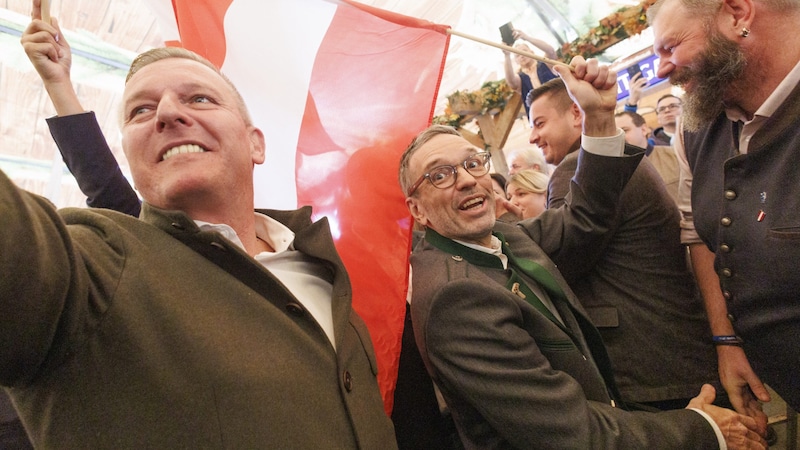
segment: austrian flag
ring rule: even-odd
[[[183,46],[207,57],[235,82],[250,108],[255,124],[264,131],[267,145],[266,163],[255,168],[256,208],[290,209],[311,204],[316,218],[327,216],[353,286],[353,306],[367,324],[378,356],[379,380],[387,412],[391,411],[399,356],[407,290],[411,219],[396,179],[400,155],[412,138],[430,123],[448,45],[447,27],[381,10],[347,0],[148,0],[157,14],[167,44]]]

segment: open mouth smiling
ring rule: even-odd
[[[464,211],[482,206],[485,201],[485,197],[476,197],[465,202],[461,205],[459,209]]]
[[[172,148],[163,154],[162,161],[165,161],[173,156],[180,154],[195,153],[200,153],[208,151],[196,144],[184,144]]]

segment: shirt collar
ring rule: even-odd
[[[800,60],[798,62],[754,114],[754,118],[757,116],[764,118],[770,118],[782,103],[783,104],[797,85],[800,84]],[[746,124],[748,120],[743,110],[737,107],[727,107],[725,110],[726,115],[730,121],[741,121]]]
[[[278,221],[260,213],[255,213],[255,220],[256,236],[266,242],[278,253],[293,249],[293,242],[296,235],[290,229]],[[226,224],[215,224],[197,220],[195,222],[202,231],[214,231],[219,233],[239,247],[244,249],[244,246],[233,228]]]

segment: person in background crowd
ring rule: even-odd
[[[507,196],[510,202],[520,210],[522,219],[526,219],[536,217],[546,208],[546,194],[549,177],[541,172],[531,169],[526,169],[513,174],[506,187]]]
[[[596,245],[596,256],[573,261],[570,255],[558,254],[553,258],[602,335],[609,352],[623,400],[661,409],[683,408],[699,387],[706,383],[719,385],[715,357],[702,304],[698,300],[680,241],[680,216],[674,201],[667,192],[661,179],[646,157],[639,166],[619,199],[619,207],[607,234]],[[548,161],[558,165],[550,178],[548,208],[560,208],[567,204],[572,180],[578,171],[583,113],[570,97],[562,80],[552,80],[531,92],[531,142],[544,148]]]
[[[496,221],[490,176],[490,155],[473,146],[451,127],[436,125],[418,134],[401,157],[399,179],[409,210],[416,221],[426,228],[425,239],[410,257],[414,272],[411,303],[414,332],[425,365],[446,400],[466,448],[722,448],[765,448],[754,419],[711,405],[715,389],[706,385],[686,409],[658,413],[630,412],[614,407],[616,391],[602,341],[549,255],[564,254],[566,267],[593,256],[597,244],[609,230],[623,186],[640,163],[642,155],[626,156],[623,135],[615,127],[613,117],[616,100],[616,79],[606,66],[576,56],[570,68],[557,67],[584,114],[582,164],[574,177],[571,202],[561,209],[544,211],[539,217],[513,225]]]
[[[624,106],[624,110],[636,113],[638,109],[638,104],[641,98],[644,88],[648,85],[648,80],[644,77],[641,71],[630,78],[629,83],[629,95]]]
[[[657,120],[660,126],[653,130],[648,140],[651,146],[659,145],[664,146],[672,146],[671,142],[676,130],[676,122],[681,113],[681,99],[673,94],[665,94],[657,100],[656,107]],[[629,84],[629,96],[624,105],[624,112],[638,113],[638,104],[641,99],[644,88],[648,85],[648,81],[641,72],[631,77]]]
[[[675,146],[682,161],[680,195],[683,218],[683,241],[689,245],[693,268],[704,297],[719,360],[720,377],[736,410],[767,422],[760,403],[770,400],[762,381],[768,384],[795,410],[800,410],[800,280],[797,264],[800,259],[800,183],[800,167],[797,163],[797,150],[800,145],[800,49],[800,3],[796,0],[709,0],[694,2],[659,0],[647,13],[655,35],[654,48],[661,61],[658,74],[685,89],[681,123],[685,132],[677,135]]]
[[[671,146],[673,138],[676,132],[676,127],[677,121],[682,112],[682,102],[680,98],[672,94],[666,94],[657,100],[656,107],[657,120],[660,126],[653,130],[651,138],[655,146],[656,145]]]
[[[654,146],[648,138],[650,130],[642,116],[636,113],[626,110],[615,115],[615,120],[618,127],[623,130],[627,143],[646,149],[646,156],[658,173],[671,197],[677,202],[678,194],[679,170],[677,157],[673,148],[668,146]]]
[[[57,211],[45,200],[17,188],[0,172],[0,243],[0,267],[5,275],[0,283],[0,383],[7,388],[36,447],[311,447],[323,444],[344,448],[395,447],[395,437],[378,390],[372,346],[365,325],[351,309],[349,280],[335,250],[326,221],[310,223],[310,211],[253,211],[252,169],[265,158],[264,137],[252,124],[245,105],[232,83],[210,63],[183,48],[153,49],[139,56],[131,67],[123,96],[123,144],[135,182],[145,201],[138,219],[109,210],[79,209]],[[69,80],[69,49],[57,26],[40,21],[39,1],[34,1],[33,21],[23,35],[23,45],[47,86],[62,85]],[[72,124],[84,122],[84,131],[91,132],[92,115],[82,114]],[[280,368],[267,362],[281,360]]]
[[[519,68],[518,72],[514,70],[510,52],[503,50],[504,56],[504,63],[505,79],[509,86],[520,94],[524,103],[530,90],[556,77],[556,75],[548,65],[526,56],[515,54],[514,58]],[[545,57],[555,60],[557,57],[555,49],[544,41],[532,37],[528,35],[520,30],[513,29],[513,38],[516,40],[524,40],[543,52]],[[521,42],[514,45],[514,48],[530,53],[533,52],[527,44]],[[527,117],[528,109],[527,103],[525,106]]]
[[[547,175],[549,174],[549,167],[546,162],[542,151],[534,146],[529,147],[522,147],[511,150],[506,157],[510,177],[520,170],[531,169],[539,171]]]

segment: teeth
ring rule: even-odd
[[[483,198],[476,198],[470,201],[469,201],[463,205],[461,209],[464,210],[468,209],[479,204],[482,204],[484,200]]]
[[[198,145],[194,144],[189,144],[187,145],[181,145],[173,148],[169,150],[163,155],[162,160],[166,160],[171,157],[178,154],[191,153],[199,153],[207,151]]]

